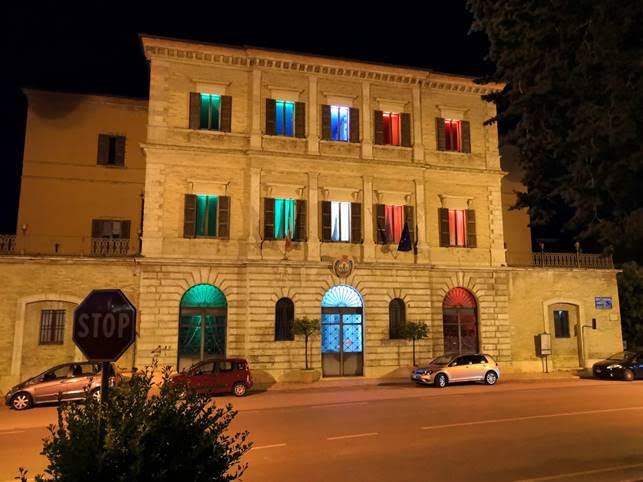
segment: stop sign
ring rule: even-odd
[[[135,340],[136,332],[136,310],[120,289],[101,289],[92,291],[80,304],[74,311],[72,340],[90,361],[116,361]]]

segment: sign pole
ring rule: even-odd
[[[105,406],[108,400],[109,386],[109,381],[110,373],[111,369],[110,362],[101,362],[102,369],[101,384],[100,395],[101,393],[101,405]]]

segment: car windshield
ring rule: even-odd
[[[448,355],[443,355],[432,360],[430,364],[433,365],[445,365],[449,363],[452,358],[452,356]]]
[[[635,354],[632,352],[625,351],[623,352],[619,352],[612,355],[607,358],[609,360],[627,360],[631,358]]]

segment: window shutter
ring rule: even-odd
[[[194,238],[196,235],[196,195],[192,194],[185,194],[184,215],[184,238]]]
[[[114,164],[120,166],[124,166],[126,138],[125,136],[119,136],[115,138],[115,147],[114,160]]]
[[[226,196],[220,196],[218,199],[219,211],[218,216],[218,229],[217,236],[222,239],[229,239],[230,206],[230,197]]]
[[[125,221],[121,221],[121,239],[130,239],[131,223],[131,221],[127,220]]]
[[[296,200],[295,215],[295,227],[294,240],[299,241],[304,241],[307,239],[306,230],[307,225],[306,220],[306,200]]]
[[[438,208],[439,227],[440,247],[446,247],[450,246],[449,216],[449,210],[446,208]]]
[[[321,135],[322,140],[330,140],[331,138],[330,126],[331,122],[331,110],[329,105],[321,105],[321,125],[322,137]]]
[[[305,103],[301,102],[295,102],[295,137],[300,138],[306,138],[305,127],[306,123],[305,122]]]
[[[384,135],[383,116],[383,112],[378,110],[374,110],[374,143],[378,145],[384,145]]]
[[[409,205],[404,205],[404,215],[405,221],[408,225],[409,233],[412,246],[414,242],[415,231],[414,214],[414,207]]]
[[[231,132],[231,110],[232,96],[221,96],[220,113],[220,130],[223,132]]]
[[[102,237],[102,221],[100,220],[93,219],[92,222],[92,238],[98,238]]]
[[[331,241],[331,232],[332,228],[331,223],[331,202],[327,201],[321,201],[321,231],[322,241]]]
[[[349,118],[350,140],[351,143],[360,143],[360,116],[358,108],[350,108]]]
[[[109,152],[110,136],[103,134],[99,134],[98,137],[97,162],[98,165],[104,165],[108,164],[109,156]]]
[[[266,101],[266,135],[275,135],[276,110],[276,100],[267,98]]]
[[[200,94],[195,92],[191,92],[189,100],[189,129],[200,129],[200,120],[201,102],[201,98]]]
[[[358,244],[363,243],[362,228],[362,203],[351,203],[351,243]]]
[[[405,147],[411,147],[411,119],[409,113],[401,113],[401,145]]]
[[[471,209],[466,209],[467,229],[467,247],[472,248],[477,248],[476,227],[475,211]]]
[[[377,204],[375,207],[375,219],[376,241],[377,244],[387,244],[387,239],[385,223],[385,206],[382,204]]]
[[[471,153],[470,136],[470,121],[461,121],[462,152],[467,153]]]
[[[264,198],[264,239],[274,239],[274,202],[274,198]]]
[[[436,130],[437,150],[442,151],[446,150],[446,141],[445,124],[443,118],[436,118]]]

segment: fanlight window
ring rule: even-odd
[[[352,287],[347,285],[337,285],[327,291],[322,299],[321,306],[324,307],[351,307],[358,308],[363,306],[363,301],[360,294]]]
[[[225,296],[221,291],[212,285],[204,284],[200,284],[189,289],[184,295],[181,301],[181,307],[227,307],[227,302]]]

